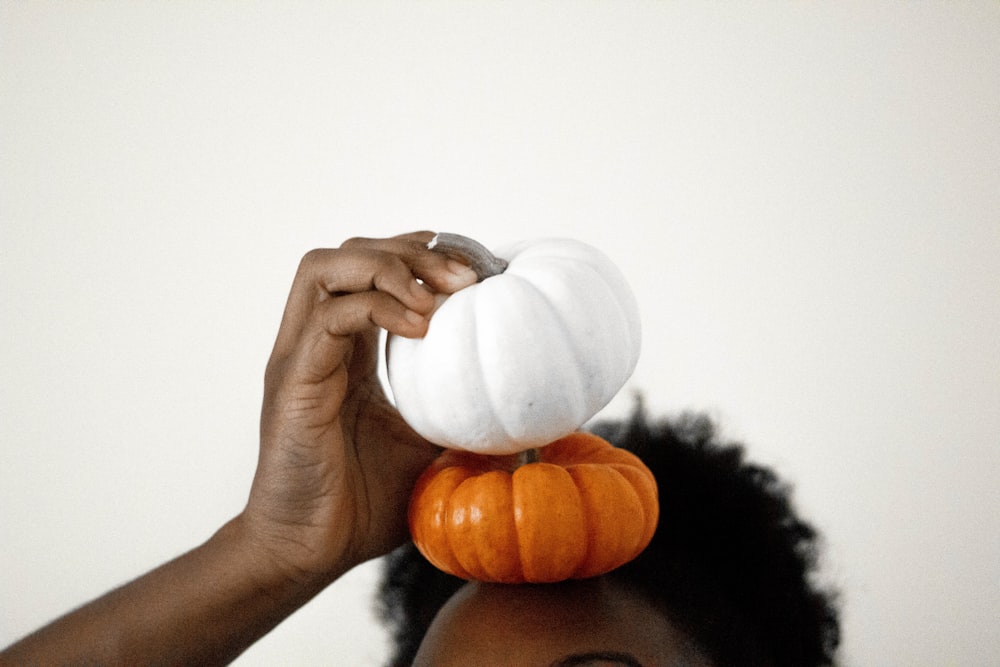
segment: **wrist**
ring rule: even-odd
[[[333,559],[316,557],[311,560],[302,555],[306,554],[317,555],[303,544],[292,544],[286,538],[263,526],[262,522],[243,512],[222,526],[208,542],[219,549],[229,553],[241,569],[262,593],[277,601],[286,600],[299,606],[331,584],[353,566],[346,557]]]
[[[256,548],[241,518],[228,522],[206,542],[158,568],[63,617],[5,650],[0,663],[28,664],[226,664],[315,596],[332,578],[288,576]]]

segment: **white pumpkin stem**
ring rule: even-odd
[[[492,254],[485,246],[470,238],[458,234],[448,233],[439,233],[427,244],[427,248],[460,259],[469,265],[476,274],[480,283],[487,278],[502,273],[509,266],[507,261]]]

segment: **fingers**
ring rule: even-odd
[[[419,232],[387,239],[352,238],[337,249],[312,250],[305,255],[297,272],[276,344],[275,353],[289,352],[305,338],[318,342],[315,335],[346,336],[361,332],[375,325],[395,334],[408,337],[419,337],[426,333],[427,321],[435,306],[435,292],[452,293],[476,282],[475,273],[468,267],[426,247],[434,233]]]
[[[299,270],[299,281],[303,283],[297,296],[314,304],[331,299],[338,299],[346,295],[374,292],[389,296],[408,309],[425,315],[433,309],[434,299],[431,289],[419,281],[413,271],[399,255],[389,251],[354,247],[310,251],[304,258]]]
[[[308,384],[323,383],[359,349],[356,345],[360,333],[375,336],[375,327],[381,327],[398,335],[409,337],[420,337],[426,333],[428,322],[426,317],[408,309],[390,295],[374,291],[368,291],[325,300],[315,306],[309,318],[294,337],[288,337],[285,344],[279,343],[271,361],[275,363],[287,362],[281,366],[291,380],[304,381]],[[373,363],[373,357],[366,363]]]
[[[427,245],[434,237],[433,232],[417,232],[386,239],[353,238],[346,241],[341,247],[341,251],[349,250],[362,252],[389,253],[397,257],[409,268],[413,275],[428,285],[435,291],[443,293],[453,293],[476,282],[475,273],[468,266],[441,253],[428,250]]]
[[[340,263],[339,271],[324,274],[329,281],[329,291],[358,291],[367,287],[365,283],[371,271],[375,280],[385,277],[404,277],[399,264],[406,267],[412,277],[417,278],[435,291],[449,294],[475,283],[475,273],[467,266],[443,254],[426,249],[427,244],[435,235],[431,232],[417,232],[387,239],[354,238],[345,241],[338,250],[314,250],[306,255],[314,270],[325,271],[333,267],[333,261]],[[383,261],[388,263],[380,267],[376,264]],[[375,283],[374,287],[382,289],[383,285]]]
[[[386,239],[353,238],[347,241],[337,250],[314,250],[307,254],[300,268],[300,276],[320,287],[325,294],[336,295],[374,290],[392,296],[406,307],[419,313],[428,314],[434,309],[433,292],[452,293],[472,284],[477,280],[471,268],[444,255],[427,249],[427,243],[434,235],[429,232],[419,232]]]
[[[346,336],[356,333],[374,325],[398,335],[409,337],[420,337],[426,333],[428,318],[423,314],[409,308],[389,294],[379,291],[369,291],[341,296],[321,303],[315,309],[314,318],[319,327],[326,333],[332,336]]]

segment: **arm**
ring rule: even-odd
[[[0,664],[219,664],[228,662],[353,566],[386,553],[406,539],[405,504],[415,479],[437,451],[411,431],[387,401],[376,377],[378,326],[402,336],[423,336],[434,304],[433,291],[451,293],[476,281],[473,271],[425,248],[433,234],[418,233],[384,240],[353,239],[336,250],[313,251],[305,256],[296,275],[266,374],[258,467],[245,510],[199,547],[46,626],[0,653]]]
[[[0,653],[0,665],[137,664],[225,664],[239,655],[243,650],[309,599],[312,593],[306,586],[296,586],[273,575],[265,563],[255,559],[244,547],[247,537],[238,518],[222,528],[208,542],[145,575],[64,616]]]

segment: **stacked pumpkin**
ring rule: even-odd
[[[659,517],[656,480],[637,456],[578,429],[610,401],[633,373],[640,351],[640,327],[637,304],[621,272],[601,251],[575,240],[553,239],[517,244],[493,254],[474,241],[457,235],[440,233],[428,247],[471,264],[481,281],[439,301],[424,339],[389,338],[387,370],[396,405],[404,419],[422,436],[446,449],[419,478],[410,498],[409,525],[416,547],[439,569],[462,578],[505,583],[542,583],[601,575],[635,558],[651,541]]]

